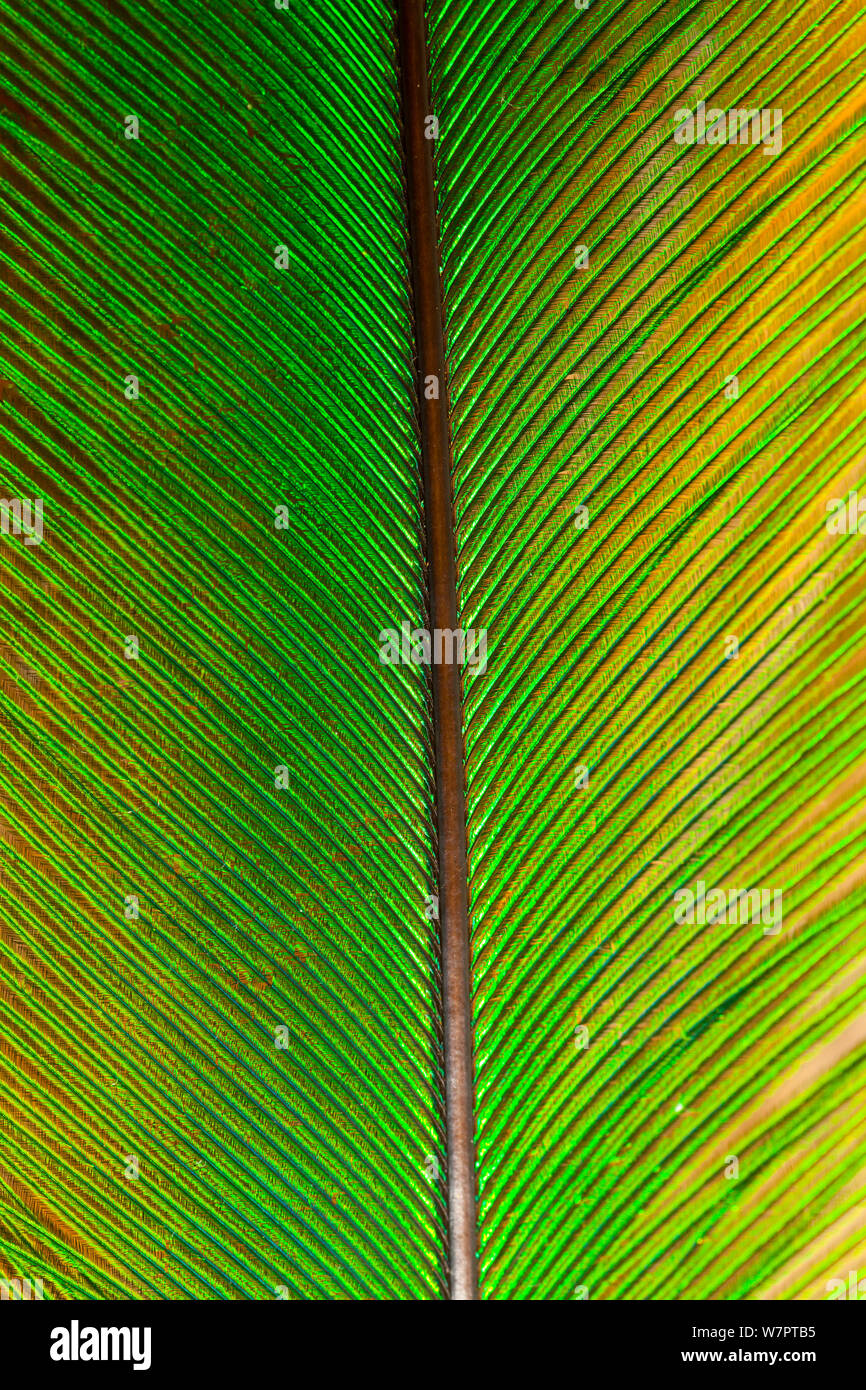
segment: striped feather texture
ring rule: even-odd
[[[433,736],[429,670],[379,661],[380,633],[428,621],[418,408],[393,0],[292,10],[243,0],[211,23],[193,3],[0,0],[2,215],[0,426],[3,497],[42,500],[43,535],[3,520],[0,706],[6,743],[0,831],[0,1277],[42,1278],[50,1298],[433,1299],[448,1295]],[[863,478],[863,20],[848,0],[817,16],[802,3],[661,3],[428,0],[462,622],[488,631],[487,669],[464,671],[482,1298],[814,1298],[866,1258],[866,936],[864,905],[862,537],[841,530]],[[781,148],[675,141],[675,113],[698,106],[782,112]],[[769,918],[740,921],[737,890],[768,893]]]
[[[864,1259],[866,942],[864,890],[862,538],[827,532],[827,502],[863,485],[864,27],[855,5],[732,3],[639,5],[430,0],[429,16],[451,396],[462,623],[489,629],[489,669],[465,677],[483,1298],[824,1298],[826,1283]],[[675,143],[675,111],[708,107],[781,109],[783,148]],[[710,888],[781,891],[779,929],[727,914],[676,922],[700,881]]]
[[[378,627],[424,608],[394,46],[388,14],[301,16],[243,2],[212,22],[198,4],[9,3],[0,12],[5,77],[0,112],[3,154],[3,496],[44,500],[43,543],[4,534],[0,546],[4,609],[0,696],[5,742],[2,851],[7,886],[0,919],[0,1275],[44,1279],[46,1297],[251,1299],[433,1296],[442,1285],[441,1185],[427,1177],[425,1157],[442,1153],[433,924],[423,915],[432,872],[427,692],[422,679],[387,681],[375,658]],[[284,131],[287,110],[296,110],[304,175]],[[296,360],[291,414],[288,354]],[[301,303],[289,316],[289,278]],[[288,271],[287,246],[302,248]]]
[[[297,62],[301,206],[293,240],[298,247],[297,399],[308,404],[298,415],[291,605],[299,620],[293,695],[296,719],[293,893],[302,933],[326,966],[313,1023],[322,1036],[305,1063],[319,1068],[339,1188],[347,1209],[341,1230],[346,1252],[342,1276],[348,1296],[430,1298],[444,1292],[444,1124],[437,951],[429,680],[423,668],[380,664],[378,633],[423,622],[426,603],[406,225],[403,205],[393,14],[378,4],[369,11],[305,15]]]

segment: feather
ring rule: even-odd
[[[7,2],[0,11],[3,290],[0,710],[8,749],[2,779],[0,956],[0,1278],[40,1280],[51,1299],[422,1299],[475,1297],[474,1164],[482,1299],[821,1298],[864,1257],[866,994],[864,903],[862,548],[859,526],[863,407],[863,20],[846,0],[824,18],[751,0],[719,4],[428,0],[425,47],[419,0],[305,10],[241,3],[203,27],[200,8]],[[456,682],[435,667],[437,620],[452,613],[478,639]]]
[[[827,533],[827,501],[862,486],[863,346],[859,305],[863,274],[862,82],[851,67],[864,30],[853,5],[834,7],[832,25],[815,27],[810,13],[751,3],[575,6],[430,0],[429,23],[452,416],[457,545],[462,625],[488,629],[488,671],[465,673],[465,710],[482,1286],[483,1298],[814,1298],[862,1255],[864,995],[862,730],[863,634],[856,615],[866,553],[857,539]],[[677,143],[677,129],[717,108],[778,111],[757,144]],[[724,907],[675,914],[699,886],[725,889]],[[766,913],[755,918],[756,900],[730,894],[764,889]]]
[[[3,7],[4,328],[2,440],[4,497],[42,501],[44,536],[4,534],[0,543],[6,617],[0,697],[8,754],[2,774],[5,896],[0,937],[0,1274],[43,1281],[46,1298],[370,1298],[435,1296],[443,1288],[442,1119],[434,931],[428,688],[417,670],[385,671],[376,658],[379,629],[421,615],[424,602],[393,19],[378,5],[364,19],[241,5],[211,26],[195,4],[123,8],[50,3]],[[283,120],[298,111],[298,146],[290,163]],[[344,84],[335,91],[325,75],[340,65]],[[290,319],[290,275],[300,304]]]

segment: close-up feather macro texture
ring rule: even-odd
[[[5,1299],[29,1281],[45,1300],[826,1300],[866,1261],[866,457],[866,16],[855,2],[692,0],[242,0],[213,10],[186,0],[0,0],[0,440],[0,708],[6,756],[0,769],[0,1285]]]

